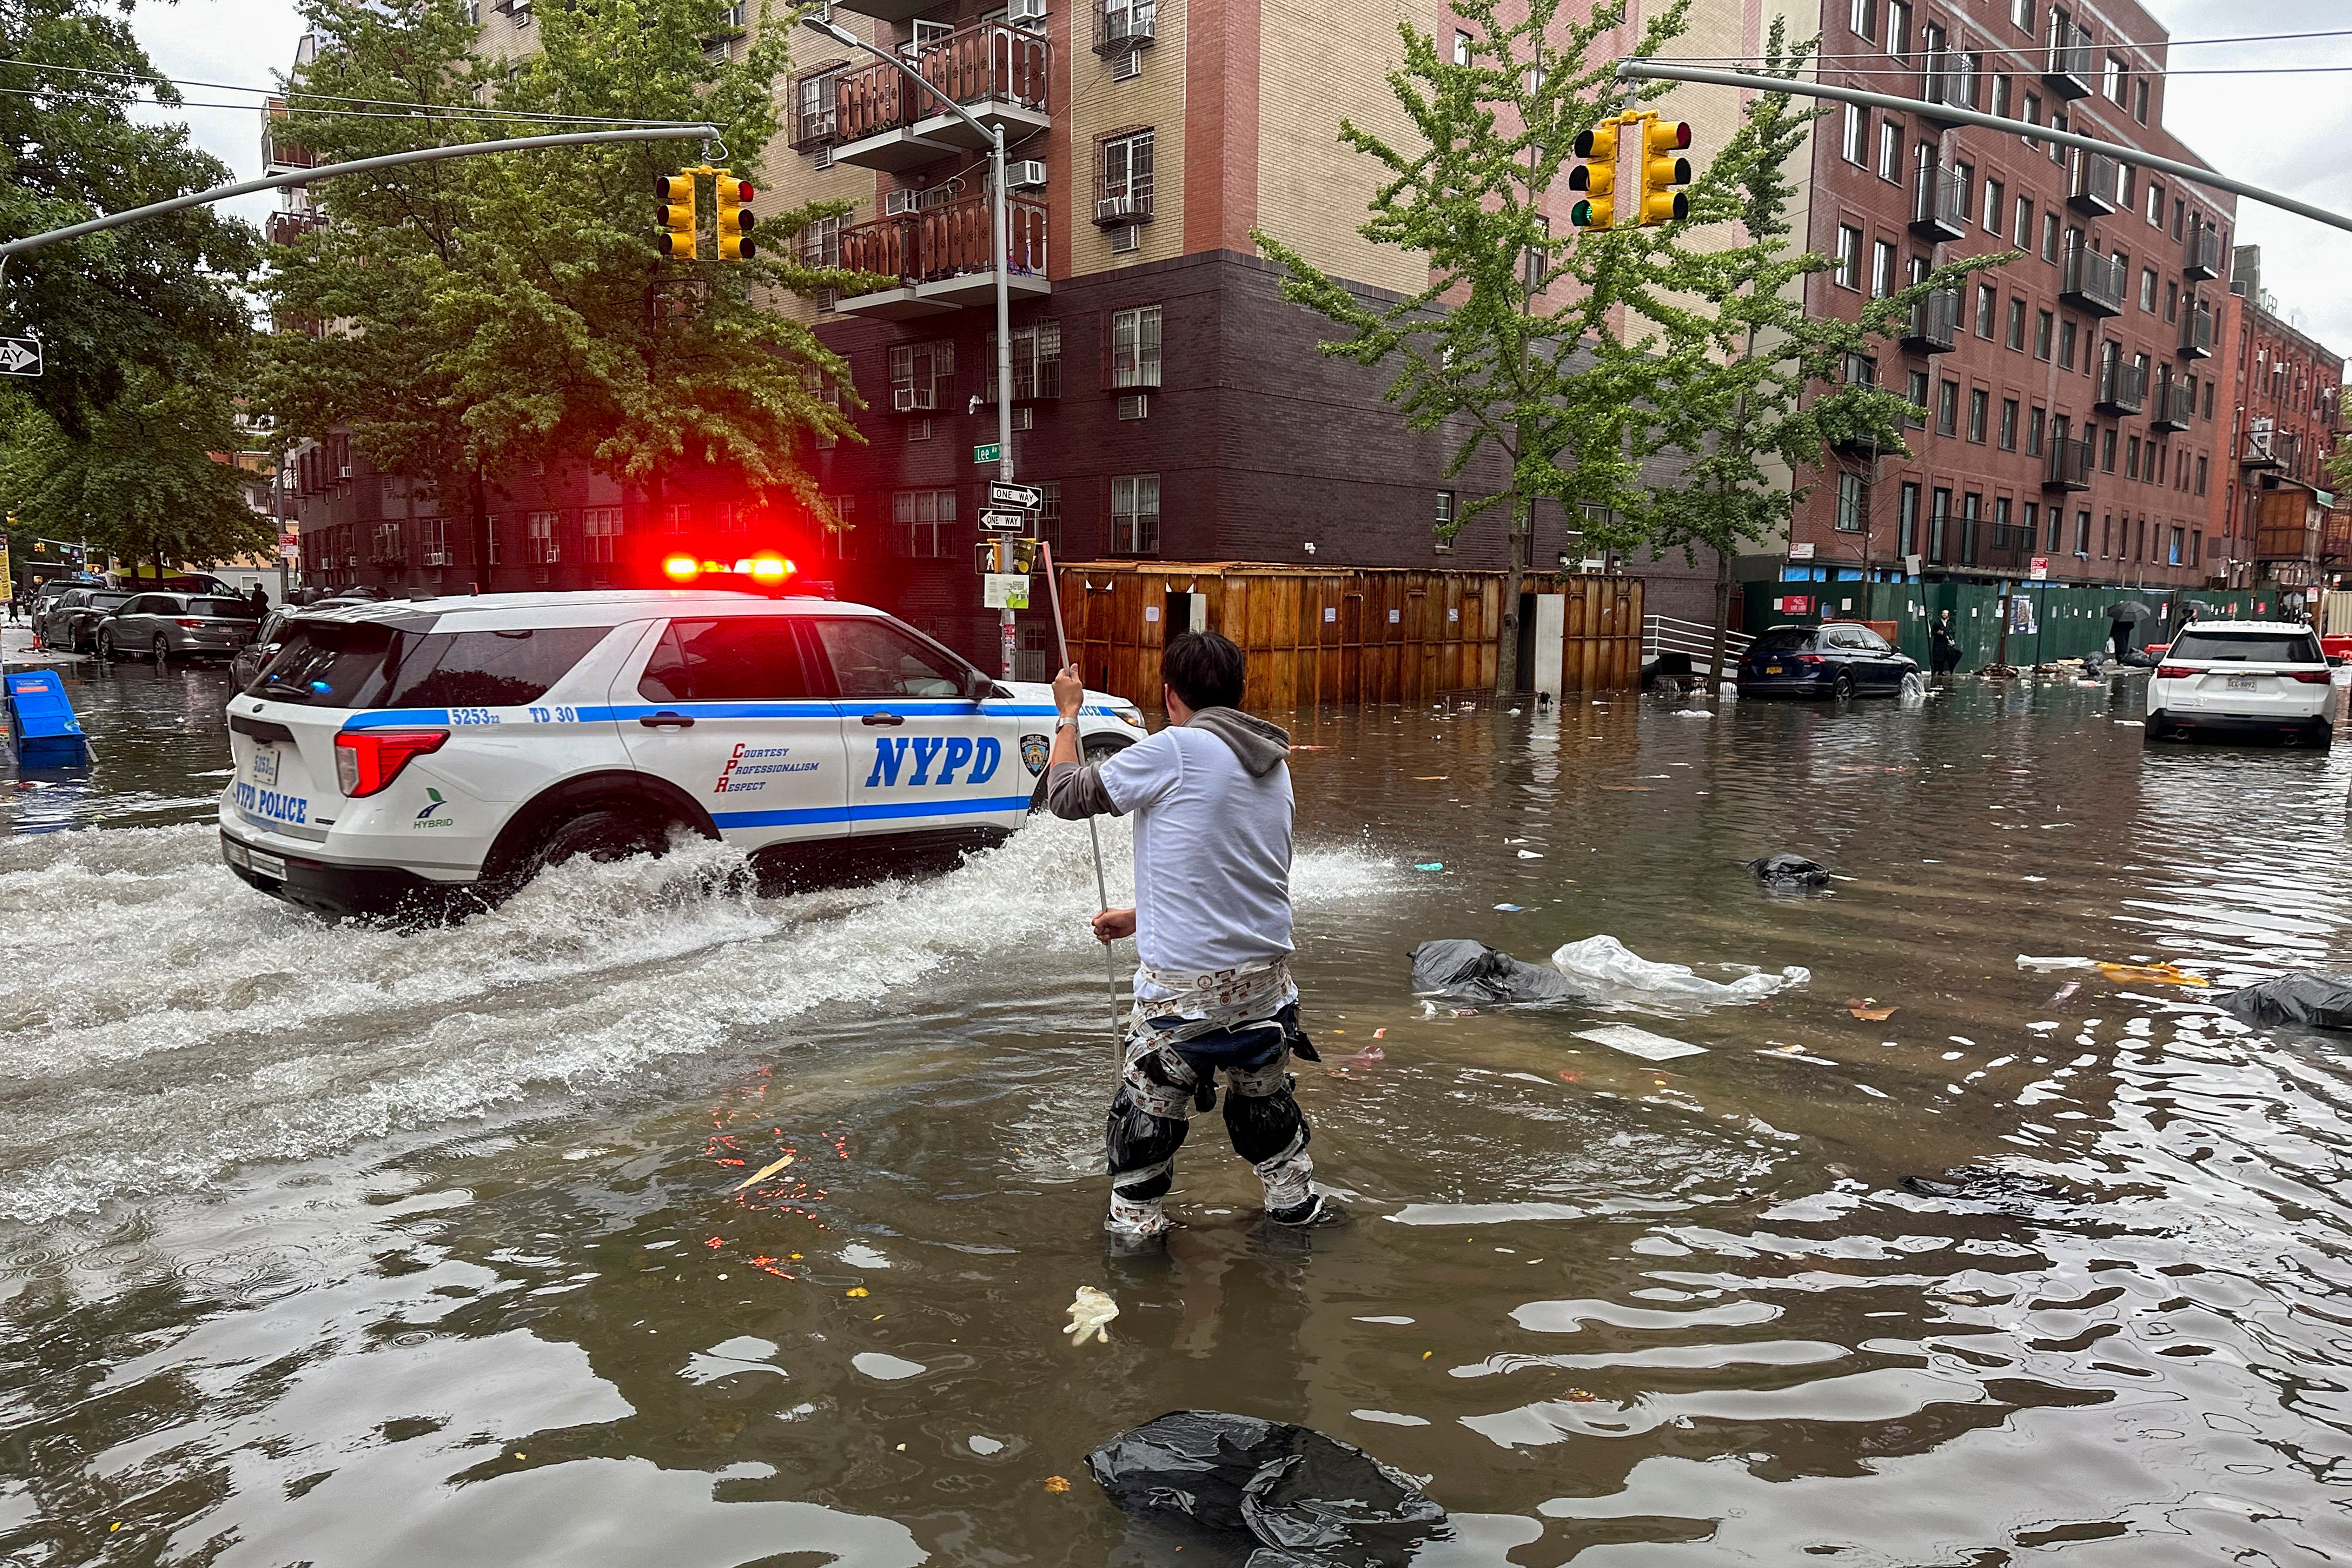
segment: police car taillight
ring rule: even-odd
[[[355,799],[373,795],[389,787],[413,758],[436,750],[450,737],[447,730],[384,729],[338,732],[334,740],[338,783],[344,796]]]

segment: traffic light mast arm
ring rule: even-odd
[[[2346,231],[2352,231],[2352,218],[2194,165],[2065,131],[1942,104],[1794,78],[1717,70],[1629,57],[1620,62],[1615,72],[1620,80],[1654,79],[1825,99],[1906,113],[1923,114],[1939,121],[1973,125],[2098,153],[2123,162],[2155,170],[2189,183],[2223,191]]]
[[[606,142],[701,139],[721,141],[720,131],[710,124],[682,124],[593,131],[419,149],[372,158],[315,167],[205,190],[0,244],[0,260],[64,241],[179,211],[276,188],[307,185],[327,178],[467,156]]]

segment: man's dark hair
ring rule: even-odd
[[[1196,711],[1215,706],[1238,707],[1243,698],[1244,685],[1244,656],[1237,644],[1215,632],[1187,631],[1170,641],[1164,648],[1161,662],[1162,681],[1189,707]]]

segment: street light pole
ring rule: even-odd
[[[1003,127],[985,125],[951,97],[898,55],[860,38],[840,26],[814,14],[803,17],[803,26],[841,46],[860,50],[889,65],[939,99],[949,111],[987,138],[990,150],[992,228],[995,280],[997,414],[1000,479],[1010,483],[1015,476],[1012,431],[1013,380],[1009,293],[1010,238]],[[1014,676],[1015,612],[1009,608],[1001,611],[1002,676],[1008,681]]]

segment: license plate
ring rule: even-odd
[[[1778,675],[1783,673],[1783,667],[1780,665],[1766,665],[1764,673],[1769,675]]]
[[[249,852],[251,869],[257,874],[282,881],[286,878],[286,864],[283,857],[257,848]]]
[[[250,771],[253,782],[258,786],[274,788],[278,782],[279,768],[279,758],[274,746],[257,745],[251,756]]]
[[[2257,689],[2257,677],[2251,675],[2231,674],[2227,677],[2227,689],[2232,691],[2252,691]]]

